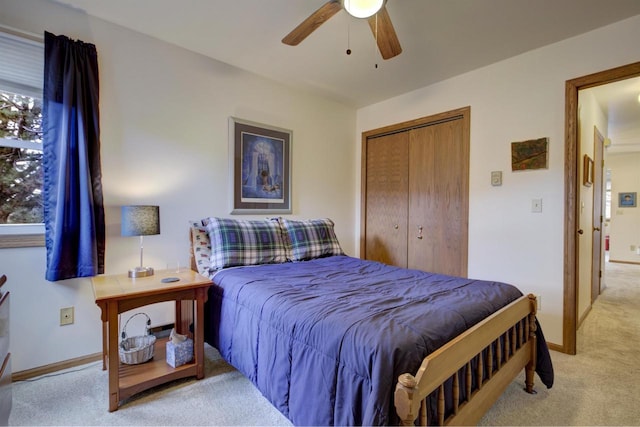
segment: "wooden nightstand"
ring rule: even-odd
[[[92,282],[96,304],[100,307],[103,326],[103,369],[109,369],[109,412],[117,410],[121,401],[137,393],[160,384],[177,379],[192,376],[202,380],[204,376],[204,304],[207,299],[207,290],[212,283],[209,278],[202,276],[191,270],[184,269],[179,272],[172,270],[156,271],[156,275],[140,278],[129,278],[127,274],[115,275],[104,275],[93,277]],[[120,364],[118,344],[119,338],[118,315],[123,312],[147,305],[166,301],[176,301],[176,314],[175,325],[177,333],[190,335],[194,342],[194,361],[175,368],[166,363],[165,352],[166,338],[156,340],[153,360],[137,365]],[[175,276],[181,280],[175,282],[163,283],[162,279]],[[193,335],[189,331],[189,326],[193,321]]]

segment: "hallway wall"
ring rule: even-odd
[[[611,170],[611,218],[608,228],[610,239],[609,260],[615,262],[640,263],[640,203],[635,207],[620,207],[619,202],[619,196],[621,192],[635,192],[637,197],[640,193],[640,153],[615,153],[607,155],[607,162],[606,167]]]
[[[608,128],[608,119],[593,94],[587,89],[579,92],[579,122],[580,126],[579,133],[580,142],[579,163],[579,180],[581,184],[579,188],[579,199],[580,211],[578,227],[585,232],[578,237],[578,262],[579,268],[577,280],[578,310],[578,320],[582,319],[591,305],[592,259],[593,244],[600,244],[593,241],[593,217],[594,187],[582,184],[584,169],[583,155],[588,155],[591,160],[595,159],[594,128],[598,129],[601,134],[606,137]],[[594,171],[598,168],[594,164]]]

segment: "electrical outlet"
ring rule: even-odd
[[[69,307],[65,308],[61,308],[60,311],[60,326],[66,325],[75,323],[74,322],[74,307]]]

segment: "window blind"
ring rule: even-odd
[[[44,58],[44,43],[32,40],[5,32],[0,27],[0,88],[12,92],[33,97],[42,98]]]

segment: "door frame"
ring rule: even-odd
[[[602,269],[603,269],[602,260],[603,235],[604,229],[603,195],[604,187],[604,137],[594,124],[593,136],[594,150],[593,186],[592,219],[592,226],[593,230],[592,237],[592,274],[590,287],[591,291],[590,301],[592,305],[601,293]]]
[[[577,345],[576,341],[577,331],[578,303],[577,299],[578,251],[577,242],[579,210],[579,155],[580,149],[578,135],[578,94],[579,90],[640,76],[640,62],[637,62],[566,81],[565,86],[565,223],[564,250],[564,286],[563,309],[563,341],[562,352],[575,355]]]

